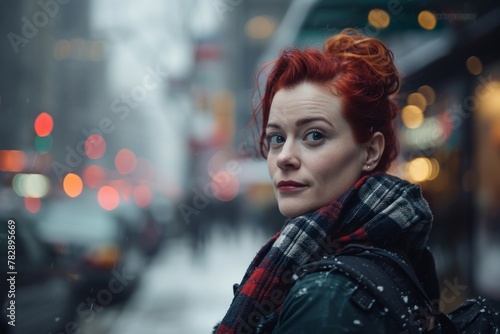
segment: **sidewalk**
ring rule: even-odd
[[[176,240],[165,247],[144,274],[138,289],[120,312],[111,308],[92,328],[87,328],[85,332],[96,333],[99,326],[99,332],[115,334],[157,333],[168,334],[201,334],[211,333],[213,327],[224,315],[232,299],[232,285],[240,281],[249,263],[266,239],[262,233],[247,228],[229,237],[222,231],[218,231],[208,238],[205,251],[201,254],[195,257],[186,240]]]

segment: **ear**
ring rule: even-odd
[[[372,136],[370,140],[364,144],[366,151],[366,156],[362,170],[365,172],[369,172],[375,170],[381,158],[384,151],[385,145],[385,138],[381,132],[375,132]]]

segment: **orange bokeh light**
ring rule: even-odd
[[[142,208],[147,206],[151,204],[152,200],[152,195],[151,191],[149,187],[145,185],[138,185],[134,190],[133,197],[134,195],[134,200],[137,205]]]
[[[73,173],[69,173],[64,177],[63,184],[63,188],[65,192],[68,196],[73,198],[79,196],[81,193],[83,189],[83,182],[81,178],[77,175]]]
[[[86,185],[90,188],[91,188],[95,189],[100,187],[103,183],[106,177],[106,173],[104,169],[102,167],[95,165],[90,165],[84,170],[83,174],[83,178]]]
[[[91,159],[97,159],[103,156],[106,150],[106,142],[103,137],[97,134],[93,134],[89,136],[85,142],[85,152],[87,156]]]
[[[137,164],[137,160],[136,156],[131,150],[127,149],[122,149],[116,154],[115,159],[115,166],[118,172],[122,174],[128,174],[132,172],[135,168]]]
[[[21,151],[15,150],[0,150],[0,171],[13,172],[19,172],[23,170],[26,164],[26,158],[25,154]]]
[[[24,203],[27,210],[28,211],[33,214],[38,212],[40,210],[41,206],[41,202],[40,198],[36,198],[26,197],[24,199]]]
[[[99,189],[98,194],[98,201],[101,207],[106,210],[110,211],[115,209],[119,204],[119,195],[116,189],[110,186],[104,186]]]
[[[34,129],[37,135],[41,137],[44,137],[50,134],[53,128],[53,119],[51,115],[45,112],[40,113],[35,120],[34,125]]]

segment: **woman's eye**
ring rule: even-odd
[[[283,137],[284,136],[282,136],[278,134],[270,134],[267,136],[267,140],[270,145],[277,145],[284,142],[285,141]]]
[[[323,139],[324,138],[324,134],[322,132],[315,130],[306,134],[305,139],[309,141],[319,141]]]

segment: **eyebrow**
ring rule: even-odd
[[[333,126],[326,118],[322,117],[310,117],[306,118],[303,118],[296,121],[296,126],[299,127],[307,124],[313,122],[318,121],[322,121],[328,124],[333,127]],[[266,127],[276,128],[277,129],[281,129],[281,127],[279,124],[273,123],[268,123]]]

